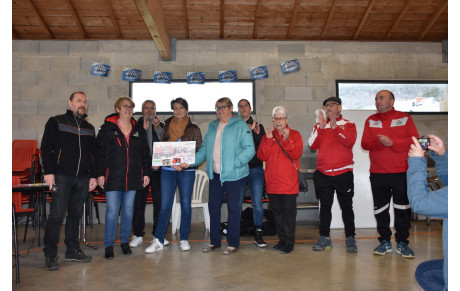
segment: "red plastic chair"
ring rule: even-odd
[[[35,183],[38,173],[39,175],[39,166],[40,168],[39,157],[40,153],[37,147],[37,140],[14,140],[12,144],[12,168],[13,176],[18,176],[23,183]]]
[[[29,216],[32,215],[30,214],[35,215],[35,209],[33,208],[23,208],[22,205],[25,204],[29,204],[30,207],[30,200],[25,202],[23,201],[22,192],[13,192],[12,195],[12,199],[15,211],[15,215],[17,220],[18,216],[27,215],[25,232],[23,242],[25,242],[28,228]],[[16,176],[12,176],[12,185],[15,185],[20,184],[20,178]]]

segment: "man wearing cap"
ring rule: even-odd
[[[418,132],[410,115],[393,109],[395,98],[392,92],[385,90],[381,90],[376,94],[375,103],[378,113],[372,115],[366,120],[361,143],[362,148],[369,151],[370,163],[370,180],[374,203],[374,214],[376,219],[380,245],[372,251],[376,255],[384,255],[392,252],[390,221],[389,209],[391,200],[393,197],[395,235],[397,246],[396,252],[406,258],[414,258],[415,254],[408,246],[409,241],[410,217],[411,212],[407,194],[406,174],[408,167],[407,154],[413,141],[411,136],[418,137]]]
[[[317,243],[313,246],[313,250],[318,251],[327,250],[333,247],[330,238],[330,226],[332,218],[331,210],[334,198],[335,191],[342,211],[342,218],[345,226],[346,246],[347,252],[354,253],[358,251],[354,237],[355,235],[355,229],[353,205],[354,188],[353,173],[353,154],[352,149],[357,137],[356,127],[354,123],[343,118],[341,114],[341,99],[337,97],[330,97],[323,101],[323,106],[326,112],[327,117],[323,116],[323,111],[319,112],[318,120],[308,141],[310,148],[317,151],[317,169],[314,174],[314,183],[316,195],[320,202],[320,227],[319,231],[320,237]]]

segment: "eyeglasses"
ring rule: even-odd
[[[125,109],[133,109],[134,107],[135,106],[124,104],[121,106]]]
[[[238,105],[238,109],[239,108],[249,107],[249,104],[242,104]]]
[[[273,119],[272,117],[273,121],[278,122],[282,121],[288,118],[284,117],[273,117]]]
[[[332,107],[339,105],[338,103],[330,103],[326,104],[323,108],[327,108]]]
[[[216,112],[217,111],[224,110],[225,108],[229,108],[231,106],[222,106],[218,107],[215,107]]]

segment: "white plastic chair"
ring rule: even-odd
[[[205,171],[199,170],[195,170],[195,180],[193,188],[191,203],[191,208],[203,208],[203,214],[205,222],[205,227],[209,232],[210,226],[210,219],[208,207],[208,203],[203,203],[202,199],[204,188],[206,184],[209,180],[208,176]],[[181,209],[181,205],[177,202],[176,198],[179,193],[177,187],[176,191],[173,204],[171,217],[172,221],[172,234],[175,234],[176,230],[180,228]]]

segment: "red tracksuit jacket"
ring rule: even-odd
[[[397,111],[394,109],[384,113],[379,113],[372,115],[366,120],[361,145],[364,150],[368,150],[371,162],[370,169],[370,173],[399,173],[406,172],[408,168],[407,158],[410,146],[413,142],[411,136],[418,138],[418,132],[410,115],[403,112]],[[386,147],[381,144],[377,135],[387,135],[393,142],[392,147]]]
[[[326,175],[331,176],[336,176],[349,171],[353,171],[353,154],[352,149],[357,137],[356,127],[354,123],[339,116],[336,121],[337,126],[332,130],[329,119],[324,129],[320,129],[318,123],[314,126],[313,131],[308,141],[310,148],[317,151],[317,170]]]

